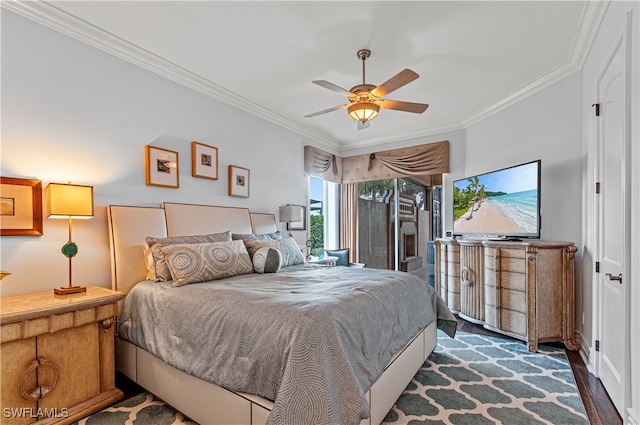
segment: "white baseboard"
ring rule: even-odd
[[[591,374],[595,374],[595,359],[591,350],[591,345],[585,341],[584,335],[580,332],[576,332],[576,339],[580,347],[579,353],[585,364],[588,370]]]
[[[628,425],[640,425],[640,413],[633,410],[633,408],[628,408],[627,411],[627,415],[626,422],[624,422]]]

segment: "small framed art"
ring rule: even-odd
[[[229,183],[228,192],[229,196],[242,197],[248,198],[249,196],[250,173],[249,169],[233,165],[229,165],[228,171],[229,179]]]
[[[179,173],[178,152],[152,146],[146,144],[145,151],[146,184],[150,186],[155,186],[171,188],[179,188]]]
[[[41,181],[35,180],[0,177],[0,236],[39,236],[43,234],[42,208],[42,188]]]
[[[301,208],[302,212],[302,219],[301,221],[291,222],[287,222],[287,230],[306,230],[306,219],[307,221],[306,212],[306,206],[299,205],[295,205]]]
[[[192,149],[192,176],[210,179],[214,180],[218,180],[218,148],[199,143],[200,142],[193,141],[191,145]]]

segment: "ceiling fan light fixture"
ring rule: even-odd
[[[349,117],[355,121],[368,121],[372,120],[377,117],[379,112],[380,106],[374,103],[368,102],[361,102],[352,104],[348,107],[348,111]]]

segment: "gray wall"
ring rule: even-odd
[[[290,132],[239,110],[230,107],[150,72],[3,9],[2,14],[2,138],[1,176],[43,180],[43,190],[49,182],[68,182],[95,186],[95,217],[90,220],[75,220],[73,235],[80,252],[74,259],[74,281],[78,284],[110,287],[110,264],[105,206],[110,204],[157,205],[164,201],[249,207],[252,211],[277,213],[277,207],[288,203],[307,205],[307,184],[303,164],[303,146],[310,142]],[[44,236],[38,237],[2,237],[2,269],[14,273],[2,281],[2,296],[49,290],[67,282],[67,261],[59,249],[67,240],[67,221],[44,218]],[[180,189],[173,189],[145,186],[144,146],[148,144],[179,152]],[[193,140],[219,148],[219,181],[191,177],[191,158],[190,145]],[[227,168],[230,163],[250,169],[250,198],[230,198],[227,193]],[[293,232],[299,243],[304,244],[305,232]]]

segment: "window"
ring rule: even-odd
[[[326,181],[314,177],[310,177],[310,184],[309,215],[310,229],[309,238],[312,246],[308,248],[307,255],[316,255],[326,249],[336,249],[340,248],[339,243],[339,184]]]

